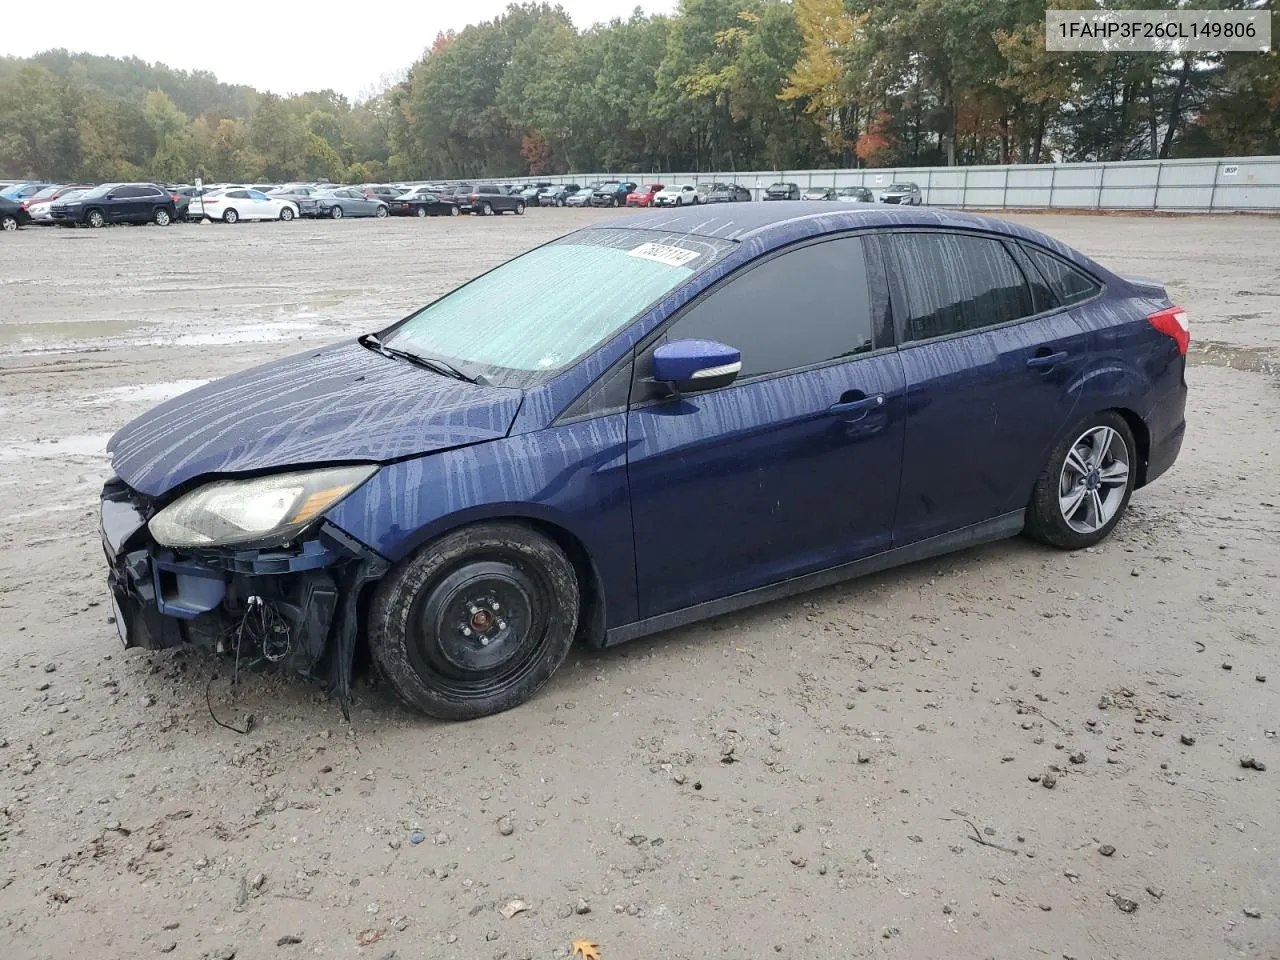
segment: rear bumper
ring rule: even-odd
[[[152,540],[146,526],[151,504],[115,479],[102,490],[100,530],[108,571],[107,580],[120,639],[125,648],[161,649],[190,645],[221,654],[238,654],[243,660],[264,659],[301,675],[329,681],[345,695],[357,624],[357,607],[361,586],[385,572],[386,562],[343,532],[324,524],[307,539],[284,549],[245,550],[225,549],[183,553],[163,548]]]

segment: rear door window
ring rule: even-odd
[[[742,356],[741,379],[799,369],[874,350],[871,288],[862,238],[844,237],[798,248],[778,255],[724,282],[694,304],[667,332],[666,340],[701,339],[717,341],[740,349]]]
[[[1076,303],[1092,298],[1101,290],[1101,285],[1091,277],[1057,257],[1029,244],[1023,244],[1022,248],[1059,301],[1065,305]]]
[[[1030,316],[1036,312],[1025,276],[1002,242],[993,238],[946,233],[896,233],[891,240],[898,278],[906,297],[904,341],[918,341],[978,330]]]

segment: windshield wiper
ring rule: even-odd
[[[422,355],[385,345],[375,334],[367,334],[358,339],[360,343],[386,357],[404,361],[445,376],[473,384],[483,385],[487,383],[482,376],[470,376],[442,359]]]

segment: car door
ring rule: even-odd
[[[278,202],[270,198],[265,194],[256,190],[249,190],[248,194],[252,205],[253,218],[261,220],[274,219],[278,216],[279,208]]]
[[[867,262],[863,237],[846,236],[794,247],[747,266],[696,299],[655,340],[638,353],[628,421],[629,465],[640,616],[646,618],[880,552],[890,546],[901,464],[904,380],[892,342],[883,272]],[[652,351],[662,343],[685,338],[716,340],[741,350],[742,374],[730,386],[680,397],[666,396],[646,379],[652,367]]]
[[[112,189],[105,199],[103,206],[107,219],[117,223],[130,222],[136,220],[141,206],[139,195],[139,188],[128,185],[123,185]]]
[[[886,240],[901,356],[906,379],[906,420],[901,498],[898,507],[894,544],[901,545],[1023,510],[1049,452],[1076,409],[1090,340],[1069,310],[1052,301],[1041,283],[1033,287],[1014,244],[996,237],[961,232],[915,231],[894,233]]]

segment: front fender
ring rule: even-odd
[[[619,413],[389,464],[326,515],[330,522],[391,561],[398,561],[449,529],[489,519],[527,519],[563,530],[580,542],[599,575],[610,627],[636,619],[635,568],[627,469],[626,415]]]

